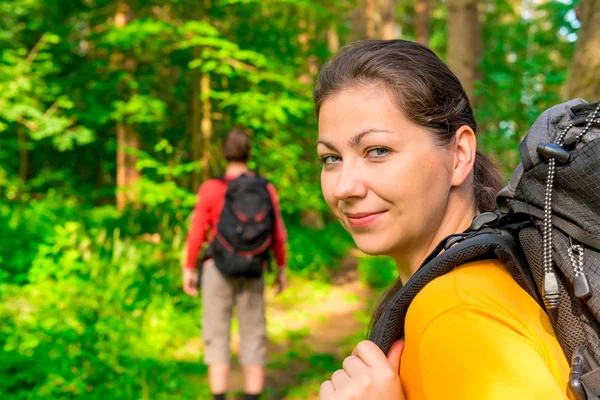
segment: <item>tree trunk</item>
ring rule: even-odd
[[[137,157],[128,153],[126,149],[140,149],[140,139],[138,134],[132,125],[118,121],[116,129],[117,133],[118,148],[117,153],[117,208],[120,210],[124,209],[127,204],[135,201],[135,185],[139,178],[140,174],[136,167]]]
[[[202,114],[201,129],[204,147],[204,153],[202,158],[203,164],[203,180],[209,179],[210,173],[209,165],[211,154],[210,143],[211,145],[212,127],[212,106],[210,97],[211,85],[210,77],[209,73],[206,72],[202,74],[200,85],[200,89],[202,101]]]
[[[396,29],[395,12],[396,0],[383,0],[383,13],[381,34],[381,38],[385,40],[389,40],[396,39]]]
[[[461,82],[471,102],[474,100],[473,96],[477,62],[476,59],[476,44],[474,22],[478,17],[477,13],[476,0],[448,0],[449,9],[448,28],[448,65]]]
[[[116,157],[117,167],[117,175],[116,179],[117,187],[116,201],[117,209],[122,210],[124,209],[127,202],[127,195],[126,191],[127,179],[126,154],[123,149],[125,145],[126,137],[126,130],[125,126],[121,121],[117,121],[116,129],[117,139],[117,153]]]
[[[311,228],[317,230],[323,230],[325,227],[325,223],[323,217],[321,213],[316,211],[309,211],[305,210],[301,212],[301,226]]]
[[[19,127],[17,132],[18,138],[19,160],[18,176],[23,183],[27,180],[29,169],[29,160],[27,148],[26,133]]]
[[[339,50],[340,44],[338,35],[337,31],[337,27],[335,22],[331,22],[327,32],[327,38],[328,48],[331,54],[335,54]]]
[[[310,43],[315,37],[316,26],[313,19],[309,14],[308,16],[303,12],[301,12],[299,26],[301,32],[298,37],[299,42],[307,60],[306,67],[306,71],[300,75],[299,80],[308,85],[314,85],[314,78],[318,71],[318,61],[315,55],[310,53]],[[306,20],[312,21],[310,23]]]
[[[129,198],[130,202],[135,201],[135,186],[140,177],[140,171],[136,168],[136,164],[138,157],[131,154],[127,154],[126,157],[127,184],[129,187]],[[129,124],[125,125],[126,136],[125,143],[127,148],[139,150],[141,147],[140,138],[139,134],[133,125]]]
[[[364,0],[364,10],[366,31],[366,35],[368,39],[374,39],[377,37],[376,22],[376,0]]]
[[[483,35],[481,19],[483,13],[479,11],[478,4],[475,4],[473,19],[474,48],[475,60],[475,67],[476,71],[475,73],[476,79],[481,79],[480,70],[479,72],[478,67],[479,63],[483,56]]]
[[[430,30],[431,4],[431,0],[417,0],[415,4],[415,29],[416,41],[426,46],[429,46]]]
[[[126,152],[126,148],[140,149],[140,140],[139,135],[133,126],[125,121],[117,121],[116,125],[117,141],[117,153],[116,157],[117,165],[117,184],[116,205],[119,210],[123,210],[128,203],[135,201],[135,192],[134,187],[140,175],[136,167],[137,157]],[[114,20],[116,28],[121,29],[134,18],[129,7],[125,2],[121,2],[115,15]],[[126,57],[121,53],[115,53],[112,58],[112,63],[115,69],[135,69],[136,64],[135,60]]]
[[[191,150],[191,157],[193,162],[200,161],[202,154],[202,144],[203,138],[201,128],[201,98],[200,100],[201,86],[200,72],[199,68],[194,68],[191,72],[191,87],[192,91],[191,98],[191,116],[190,120]],[[192,189],[195,193],[200,185],[202,177],[201,171],[195,170],[192,174],[191,181]],[[200,47],[194,47],[194,58],[200,58]]]
[[[361,40],[366,37],[365,26],[364,14],[364,10],[362,6],[356,8],[351,12],[350,21],[350,41]]]
[[[483,8],[480,8],[485,4],[475,4],[473,20],[474,50],[474,82],[483,80],[483,75],[480,67],[480,63],[483,56],[483,35],[481,18],[483,14]],[[473,94],[470,98],[472,107],[475,108],[480,101],[473,88]]]
[[[563,95],[569,99],[577,97],[582,98],[590,102],[600,101],[600,0],[581,0],[577,10],[577,16],[581,24],[578,34],[578,38],[570,67],[570,75],[563,89]]]

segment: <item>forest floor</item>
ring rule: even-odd
[[[356,343],[365,338],[365,332],[369,319],[369,311],[377,294],[360,281],[356,268],[356,262],[351,256],[344,260],[341,268],[333,272],[328,283],[296,277],[290,278],[290,288],[276,297],[272,288],[266,290],[267,317],[267,327],[269,340],[266,376],[266,386],[263,398],[276,400],[317,399],[321,382],[329,378],[332,372],[340,368],[344,358],[350,354]],[[237,323],[235,318],[232,326],[231,345],[233,359],[230,385],[232,394],[230,398],[241,398],[243,391],[243,375],[237,360],[239,348],[239,339]],[[188,373],[186,381],[191,387],[186,392],[195,391],[199,399],[210,399],[206,374],[206,369],[202,369],[195,373]],[[190,339],[185,346],[185,353],[202,355],[202,341],[199,337]]]

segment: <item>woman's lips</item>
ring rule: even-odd
[[[378,220],[383,214],[388,211],[380,211],[382,212],[368,213],[344,213],[348,219],[349,224],[354,227],[366,227],[372,224]]]

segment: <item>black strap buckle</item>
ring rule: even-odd
[[[588,400],[586,392],[582,382],[581,378],[585,364],[584,353],[584,346],[579,346],[573,353],[570,372],[569,377],[568,385],[569,389],[573,395],[576,400]]]
[[[501,218],[501,214],[496,211],[491,211],[489,212],[485,212],[478,215],[474,218],[471,225],[465,232],[452,235],[446,239],[443,249],[447,250],[456,244],[470,237],[485,227],[497,221]]]

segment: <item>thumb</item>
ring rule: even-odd
[[[399,372],[401,356],[404,348],[404,340],[399,340],[394,342],[391,347],[387,355],[388,360],[392,366],[394,370]]]

